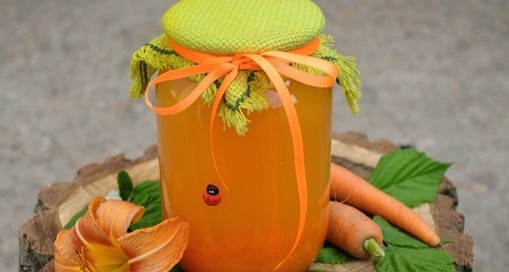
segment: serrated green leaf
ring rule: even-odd
[[[134,189],[133,187],[133,183],[130,177],[126,171],[122,170],[121,172],[120,170],[117,176],[117,182],[119,190],[119,194],[120,194],[122,200],[126,201],[130,201]]]
[[[349,262],[353,261],[352,257],[351,257],[343,251],[332,246],[324,246],[320,251],[317,257],[316,262],[320,263],[329,264],[340,264]]]
[[[88,205],[81,210],[75,214],[63,228],[67,230],[73,227],[78,219],[85,215],[88,209]]]
[[[120,171],[117,176],[117,180],[122,200],[127,201],[126,199],[135,204],[143,206],[145,210],[144,214],[140,220],[135,224],[131,225],[129,229],[132,231],[141,228],[152,227],[162,222],[161,201],[160,186],[159,181],[155,180],[142,182],[134,188],[130,189],[133,185],[129,175],[124,171]],[[84,215],[87,211],[89,207],[85,207],[74,215],[63,228],[68,229],[75,225],[76,221]],[[125,195],[121,195],[123,191]]]
[[[428,246],[407,233],[400,230],[400,229],[393,226],[381,217],[378,216],[373,217],[373,221],[379,225],[382,231],[383,235],[384,242],[391,245],[402,247],[413,248],[417,249],[422,248],[428,248]]]
[[[134,202],[134,197],[139,197],[145,195],[156,195],[160,196],[160,190],[161,192],[160,183],[158,180],[148,180],[139,184],[134,188],[133,192],[134,196],[133,195],[133,200]]]
[[[399,149],[383,156],[380,160],[368,181],[378,188],[397,199],[409,207],[414,207],[424,202],[433,202],[439,189],[439,185],[444,174],[451,164],[447,163],[438,162],[426,156],[425,154],[414,149]]]
[[[145,207],[145,211],[142,217],[139,221],[134,224],[130,226],[130,230],[135,230],[141,228],[151,227],[159,224],[162,220],[161,202],[160,183],[157,181],[145,181],[136,186],[133,190],[131,197],[132,197],[131,202],[138,205]]]
[[[452,260],[445,251],[434,248],[421,248],[417,249],[392,246],[388,246],[385,250],[385,257],[374,262],[375,268],[378,272],[452,272],[456,271],[453,264]]]

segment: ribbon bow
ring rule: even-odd
[[[301,239],[307,212],[308,204],[303,144],[300,126],[296,110],[293,104],[290,92],[284,82],[283,76],[300,82],[307,85],[320,88],[329,88],[333,85],[338,74],[337,68],[330,62],[311,56],[320,46],[320,41],[318,37],[303,47],[286,52],[278,51],[269,51],[258,54],[237,54],[232,56],[216,55],[190,50],[170,40],[170,44],[176,53],[188,60],[195,63],[196,65],[184,68],[168,71],[158,76],[147,85],[145,93],[145,101],[148,107],[158,114],[165,115],[174,115],[186,109],[193,104],[210,85],[220,78],[224,78],[215,96],[211,109],[210,130],[211,135],[217,109],[228,87],[236,77],[239,70],[264,71],[273,85],[275,90],[279,95],[289,123],[294,153],[294,165],[296,173],[298,194],[300,200],[299,225],[295,242],[287,257],[278,266],[282,264],[295,249]],[[156,107],[151,103],[148,90],[158,83],[184,78],[203,73],[207,74],[203,80],[183,99],[174,105],[166,107]],[[314,75],[298,69],[291,66],[291,63],[297,63],[312,67],[323,72],[325,75]],[[216,172],[219,173],[214,157],[212,156]],[[221,180],[226,189],[225,183]]]

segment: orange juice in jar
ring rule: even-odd
[[[131,67],[134,82],[131,93],[135,98],[145,94],[146,102],[157,114],[157,123],[163,210],[164,217],[180,216],[190,224],[188,244],[179,265],[186,271],[304,271],[312,264],[324,241],[328,220],[328,184],[330,161],[332,99],[332,85],[336,81],[340,84],[352,109],[356,109],[358,74],[352,60],[338,53],[331,47],[332,41],[323,34],[324,18],[318,6],[309,0],[260,0],[256,1],[234,0],[181,0],[164,14],[162,24],[165,33],[142,46],[133,56]],[[148,90],[155,85],[155,97],[153,105]],[[159,75],[149,83],[150,76],[158,71]]]
[[[212,162],[209,130],[210,108],[198,101],[177,116],[157,116],[164,213],[166,217],[181,216],[190,223],[190,237],[181,266],[187,271],[247,271],[272,271],[285,257],[295,240],[299,217],[299,202],[296,185],[291,138],[283,107],[272,108],[250,115],[252,123],[246,136],[240,136],[233,130],[223,130],[222,120],[217,119],[213,128],[212,143],[216,161],[219,166],[220,177],[216,171]],[[301,271],[312,263],[323,243],[327,226],[328,180],[330,153],[332,90],[315,88],[291,81],[289,89],[295,98],[304,144],[309,204],[302,239],[292,256],[292,262],[281,265],[281,271]],[[196,85],[185,79],[158,84],[156,92],[156,101],[159,106],[168,106],[177,102],[181,93]],[[228,191],[222,187],[220,178],[227,184]],[[210,187],[217,188],[215,192],[209,193]]]

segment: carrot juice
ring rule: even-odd
[[[189,240],[180,265],[186,272],[203,271],[272,271],[286,257],[295,241],[299,222],[299,204],[291,134],[284,109],[276,105],[265,110],[248,114],[250,122],[246,135],[238,135],[233,128],[225,128],[221,117],[217,116],[210,135],[210,108],[200,99],[182,112],[169,116],[157,115],[158,140],[164,217],[180,216],[190,224]],[[292,80],[288,88],[293,96],[302,132],[304,147],[308,200],[307,215],[301,241],[291,256],[277,271],[304,271],[314,260],[323,243],[327,230],[328,210],[332,99],[332,90],[311,87]],[[161,107],[173,105],[186,96],[196,85],[186,78],[157,84],[156,89],[156,104]],[[217,164],[217,171],[213,163],[214,157]]]

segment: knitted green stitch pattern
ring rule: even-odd
[[[163,15],[162,24],[164,32],[176,42],[184,47],[195,50],[218,54],[231,55],[241,53],[258,53],[270,50],[286,51],[300,47],[309,42],[315,37],[322,32],[325,20],[321,11],[311,0],[218,0],[210,1],[182,0],[172,7]]]
[[[258,53],[271,50],[286,51],[301,47],[316,37],[320,37],[320,47],[312,56],[326,60],[336,65],[339,71],[337,82],[342,88],[349,106],[354,114],[359,111],[357,101],[360,97],[360,81],[354,58],[344,56],[333,49],[333,42],[331,37],[322,34],[324,23],[324,17],[320,10],[312,1],[306,0],[181,0],[164,14],[162,22],[164,34],[143,45],[132,55],[130,77],[133,81],[130,91],[131,97],[138,98],[142,96],[152,75],[159,71],[188,67],[195,64],[180,56],[172,49],[169,43],[170,39],[190,49],[214,54],[231,55],[241,53]],[[269,108],[265,93],[270,87],[270,83],[263,71],[241,71],[228,88],[219,109],[219,114],[227,127],[233,127],[240,136],[247,133],[249,121],[246,115],[252,112]],[[211,105],[216,93],[218,84],[211,84],[202,95],[204,103]],[[292,64],[297,68],[314,74],[321,73],[313,68],[298,64]],[[206,75],[190,76],[191,81],[199,83]]]

